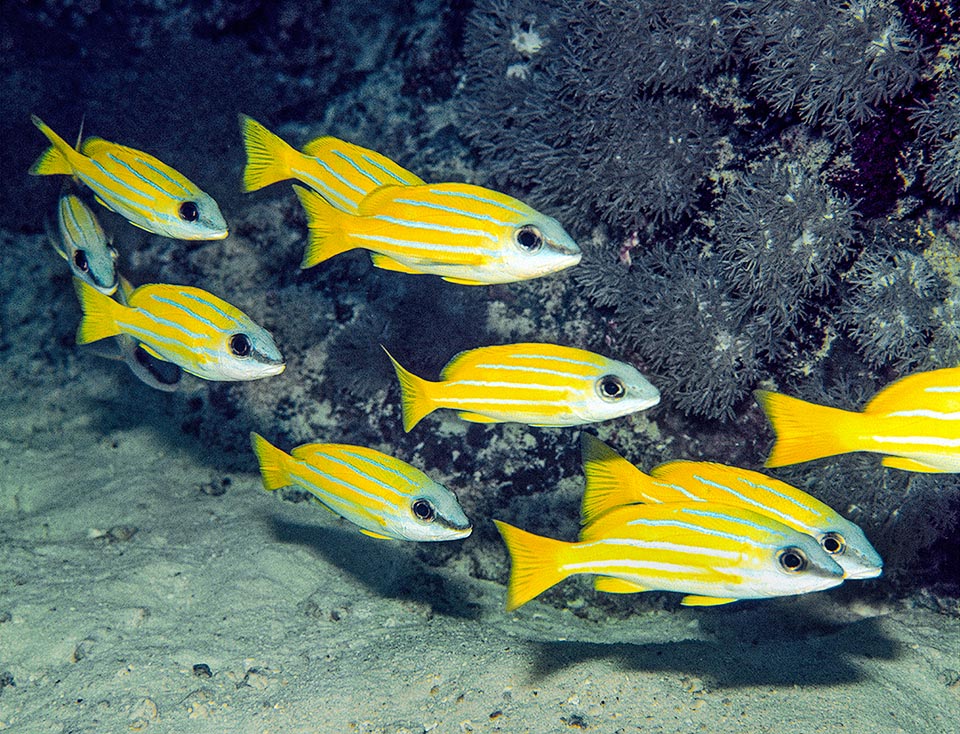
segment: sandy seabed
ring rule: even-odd
[[[504,587],[471,578],[465,569],[424,567],[405,544],[369,539],[315,506],[289,503],[263,491],[256,474],[225,474],[202,442],[179,432],[129,376],[118,377],[89,357],[90,374],[64,384],[4,392],[0,408],[0,729],[15,732],[470,732],[864,732],[951,732],[960,712],[960,622],[907,600],[882,608],[852,607],[826,594],[710,609],[653,612],[597,623],[534,601],[512,614],[503,611]]]

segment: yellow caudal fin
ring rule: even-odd
[[[436,384],[415,375],[404,368],[395,360],[386,348],[381,345],[381,347],[390,359],[396,373],[400,386],[404,429],[407,433],[426,416],[438,407],[435,403],[431,393],[432,386]]]
[[[291,163],[304,156],[260,123],[248,116],[241,114],[239,118],[247,160],[243,176],[243,189],[247,192],[258,190],[274,183],[294,177],[291,171]]]
[[[250,432],[251,444],[258,461],[264,487],[267,491],[273,491],[290,484],[290,477],[288,468],[289,456],[284,452],[271,444],[264,438],[255,432]]]
[[[121,334],[121,330],[116,321],[116,317],[125,307],[78,278],[73,278],[74,286],[81,308],[83,316],[77,332],[76,338],[77,344],[85,344]]]
[[[51,143],[50,147],[42,153],[29,170],[30,175],[71,175],[75,172],[71,162],[72,156],[78,155],[70,145],[35,115],[31,115],[31,119],[33,123],[48,139]]]
[[[755,390],[754,395],[767,416],[776,435],[776,441],[765,463],[765,467],[777,467],[794,464],[857,450],[856,427],[862,418],[860,414],[807,402],[803,400],[779,393],[763,390]]]
[[[344,236],[343,225],[352,215],[344,213],[331,205],[321,196],[312,190],[295,185],[293,187],[306,213],[309,235],[307,247],[300,268],[307,269],[336,255],[356,247]]]
[[[504,541],[511,559],[511,569],[508,587],[506,609],[511,611],[526,603],[565,578],[568,574],[559,569],[559,557],[569,543],[536,535],[497,520],[493,520]]]
[[[581,452],[583,469],[586,481],[581,509],[581,525],[587,525],[612,507],[644,501],[633,489],[639,470],[591,433],[582,432],[581,437]]]

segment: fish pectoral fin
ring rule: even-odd
[[[727,598],[693,595],[687,595],[682,598],[680,603],[684,606],[714,606],[727,604],[739,600],[735,598]]]
[[[458,412],[458,417],[465,421],[477,423],[497,423],[502,422],[501,420],[480,414],[464,411]]]
[[[381,534],[365,529],[360,528],[360,532],[363,534],[373,538],[380,539],[389,540],[394,539],[389,536]]]
[[[886,467],[901,470],[922,473],[944,473],[944,470],[917,460],[901,457],[891,457],[884,457],[881,463]]]
[[[370,257],[374,266],[382,269],[399,272],[413,274],[425,274],[406,264],[384,255],[377,253],[371,253]]]
[[[619,594],[637,593],[649,591],[649,589],[638,584],[615,577],[598,577],[594,583],[594,588],[598,591]]]

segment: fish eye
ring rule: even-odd
[[[782,569],[789,573],[798,573],[803,571],[807,566],[807,559],[804,553],[800,549],[793,547],[782,549],[778,554],[778,561]]]
[[[75,251],[73,258],[74,265],[82,272],[88,272],[89,268],[89,264],[88,259],[84,250],[78,250]]]
[[[539,229],[532,225],[524,225],[517,230],[515,234],[515,239],[519,247],[526,252],[535,252],[539,250],[543,243],[543,238]]]
[[[422,498],[414,501],[411,506],[411,509],[415,517],[421,521],[430,522],[434,519],[435,513],[433,505],[427,500]]]
[[[241,332],[230,337],[229,344],[230,350],[235,356],[242,357],[246,357],[250,355],[252,351],[252,344],[249,337]]]
[[[842,555],[847,547],[844,538],[840,534],[833,532],[829,532],[821,539],[820,544],[824,551],[831,555]]]
[[[197,204],[192,201],[187,201],[180,204],[179,211],[179,215],[184,221],[191,222],[196,221],[199,216],[199,210]]]
[[[626,393],[626,387],[623,381],[618,377],[614,375],[606,375],[598,380],[596,384],[597,392],[601,398],[607,401],[616,401],[624,397]]]

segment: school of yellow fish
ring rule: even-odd
[[[673,460],[644,473],[590,433],[581,433],[584,476],[580,537],[573,542],[541,537],[495,519],[512,561],[506,608],[515,609],[571,575],[592,574],[597,591],[622,594],[655,590],[680,592],[682,605],[707,606],[747,599],[803,594],[882,574],[882,561],[860,528],[810,494],[762,473],[711,462]],[[242,311],[212,293],[188,285],[146,284],[134,289],[116,270],[117,254],[78,188],[86,185],[97,202],[151,233],[179,239],[222,239],[229,231],[216,201],[180,173],[150,154],[91,136],[72,146],[34,115],[33,122],[51,143],[29,171],[34,175],[68,175],[57,209],[57,229],[50,242],[70,266],[82,312],[77,344],[116,340],[107,356],[122,359],[141,380],[155,389],[176,390],[184,372],[206,380],[256,380],[284,372],[285,361],[271,334]],[[464,183],[428,183],[377,152],[325,135],[296,150],[253,118],[239,116],[247,158],[242,187],[249,192],[289,179],[307,217],[308,235],[301,268],[310,268],[351,249],[367,249],[376,267],[403,273],[435,275],[453,283],[476,286],[538,278],[577,265],[582,251],[558,221],[503,193]],[[453,409],[463,421],[565,427],[611,420],[656,406],[661,393],[632,365],[578,348],[543,342],[483,346],[454,355],[434,382],[410,373],[383,347],[398,376],[405,432],[438,409]],[[755,393],[777,436],[766,466],[778,467],[851,452],[881,453],[883,466],[906,471],[960,473],[960,366],[910,375],[883,388],[859,413],[823,406],[761,389]],[[293,485],[373,538],[442,542],[467,537],[473,528],[453,492],[408,463],[367,447],[331,443],[306,444],[287,453],[253,432],[251,440],[266,491]]]

